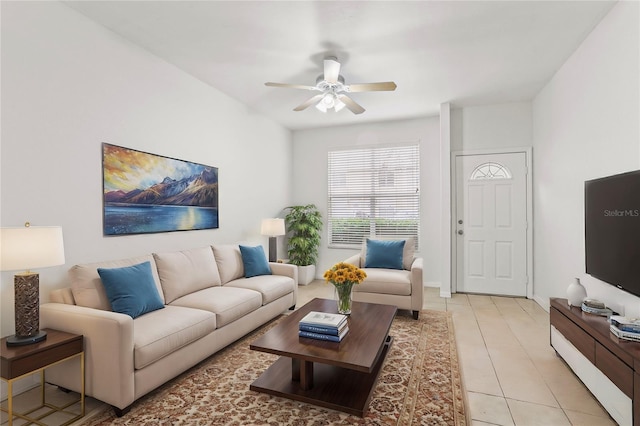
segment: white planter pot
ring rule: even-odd
[[[316,268],[315,265],[309,265],[305,266],[298,266],[298,285],[307,285],[312,282],[315,278],[315,272]]]

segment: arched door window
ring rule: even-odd
[[[475,168],[471,174],[470,180],[481,180],[504,179],[511,179],[512,175],[508,168],[498,163],[492,162],[488,162],[480,165]]]

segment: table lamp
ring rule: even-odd
[[[33,227],[27,222],[23,228],[0,228],[0,271],[27,270],[14,276],[15,308],[15,335],[7,337],[7,346],[18,346],[36,343],[46,339],[46,332],[39,330],[39,274],[29,270],[33,268],[42,268],[60,265],[65,263],[62,227]]]
[[[261,229],[261,234],[264,235],[269,236],[269,262],[277,262],[277,236],[285,235],[285,223],[284,219],[278,218],[269,218],[262,220]]]

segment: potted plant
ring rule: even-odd
[[[314,204],[285,207],[289,211],[285,218],[287,230],[290,234],[288,242],[288,251],[289,263],[298,266],[298,284],[307,285],[315,278],[315,264],[317,260],[319,247],[321,238],[322,222],[322,215]]]

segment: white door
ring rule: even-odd
[[[518,296],[527,296],[527,170],[525,152],[482,155],[464,155],[456,157],[456,261],[457,291],[462,292]]]

